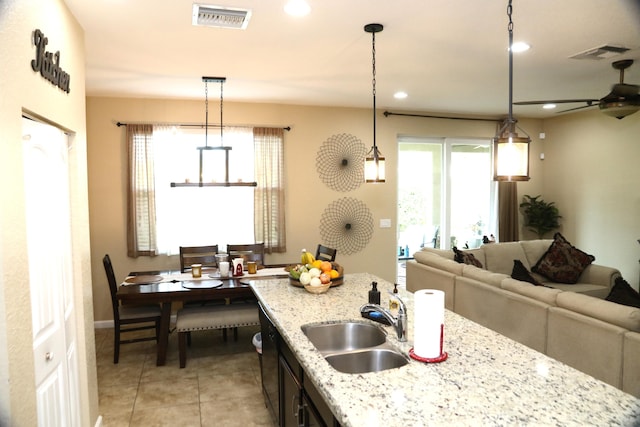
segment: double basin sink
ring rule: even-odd
[[[408,363],[408,359],[389,344],[386,339],[386,333],[376,325],[359,322],[342,322],[338,323],[329,323],[305,325],[301,327],[303,332],[332,367],[341,372],[354,374],[359,373],[374,372],[401,367]]]

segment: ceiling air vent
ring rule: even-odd
[[[624,47],[609,45],[605,45],[598,47],[589,49],[583,52],[570,56],[571,59],[588,59],[597,60],[608,59],[615,56],[619,55],[628,51],[629,49]]]
[[[242,29],[246,29],[252,12],[248,10],[222,7],[202,4],[193,4],[192,15],[192,25],[197,26],[205,26],[223,28]]]

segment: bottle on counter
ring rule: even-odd
[[[389,310],[393,316],[397,316],[399,309],[399,303],[395,295],[397,295],[398,291],[397,287],[397,283],[395,283],[394,286],[393,293],[390,293],[389,300]]]
[[[380,304],[380,293],[378,289],[377,288],[377,282],[373,281],[375,282],[372,282],[372,288],[369,292],[368,298],[368,302],[372,304]]]

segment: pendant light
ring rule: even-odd
[[[504,122],[493,141],[494,175],[494,181],[527,181],[530,179],[529,174],[529,149],[531,140],[525,132],[526,137],[519,137],[516,130],[516,121],[513,117],[512,109],[513,103],[513,32],[512,9],[512,0],[509,0],[507,11],[509,21],[508,26],[509,44],[508,56],[509,54],[509,94],[508,117]]]
[[[365,25],[364,31],[372,34],[372,62],[373,114],[373,146],[365,158],[365,183],[381,183],[385,182],[385,159],[381,154],[376,145],[376,70],[375,47],[375,34],[383,30],[383,25],[375,23]]]
[[[186,182],[182,183],[171,183],[171,187],[195,187],[215,186],[230,187],[234,186],[257,187],[257,182],[229,182],[229,157],[232,146],[224,146],[223,134],[224,130],[223,119],[223,85],[226,81],[226,77],[207,77],[203,76],[202,80],[205,84],[205,145],[196,148],[199,152],[199,171],[197,183]],[[208,146],[208,131],[209,127],[208,118],[208,82],[220,83],[220,146]],[[225,154],[225,182],[203,182],[203,152],[211,150],[223,150]]]

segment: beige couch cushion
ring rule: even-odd
[[[519,259],[528,270],[532,270],[520,242],[506,242],[506,243],[482,245],[482,250],[484,251],[485,261],[483,265],[487,270],[497,273],[501,273],[510,275],[513,269],[513,260]]]
[[[565,292],[578,293],[586,295],[600,299],[604,299],[610,293],[610,289],[606,287],[589,283],[564,284],[560,283],[552,282],[548,281],[543,281],[542,283]]]
[[[623,369],[622,390],[635,396],[640,398],[640,381],[637,380],[640,378],[640,350],[640,334],[632,332],[625,333],[623,348]]]
[[[462,275],[465,277],[471,278],[493,286],[500,287],[503,280],[509,276],[499,273],[495,273],[476,267],[472,265],[464,265]]]
[[[625,329],[585,315],[559,307],[549,307],[548,312],[548,325],[546,354],[551,357],[618,388],[622,387],[622,364],[623,342]],[[563,294],[569,292],[564,292],[558,295],[558,301]]]
[[[501,283],[501,287],[506,290],[540,301],[552,306],[556,306],[556,299],[558,294],[563,291],[542,286],[537,286],[524,282],[510,278],[506,278]]]
[[[546,252],[554,241],[551,239],[544,239],[542,240],[520,241],[521,246],[523,250],[528,261],[530,267],[534,266],[538,261]],[[527,269],[531,270],[530,268]]]
[[[541,352],[545,351],[547,327],[547,304],[465,277],[456,277],[455,294],[455,301],[456,313],[534,349]]]
[[[446,251],[451,253],[451,258],[444,257],[439,254],[430,252],[430,251],[421,250],[414,254],[414,258],[417,262],[452,273],[458,275],[462,275],[462,272],[464,264],[460,264],[453,260],[453,251]],[[445,252],[444,250],[439,252]]]
[[[572,292],[563,292],[558,295],[556,300],[558,306],[597,319],[604,321],[635,332],[640,332],[640,309],[633,307],[625,306],[608,301]]]

